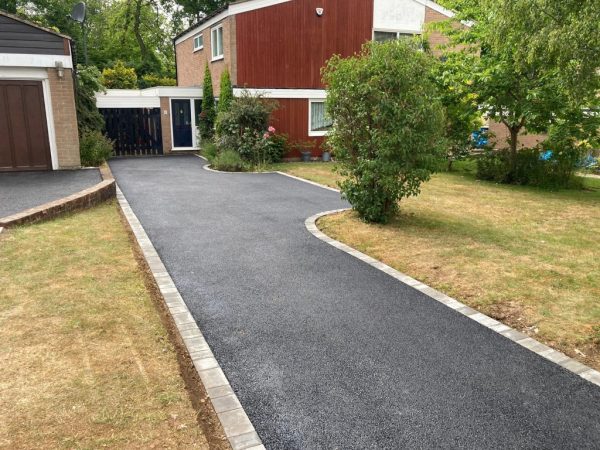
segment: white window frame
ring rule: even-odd
[[[196,123],[195,102],[196,99],[201,99],[201,97],[169,97],[169,114],[171,137],[171,151],[199,150],[199,145],[200,143],[197,134],[197,126],[200,125]],[[192,138],[192,147],[175,147],[174,144],[173,121],[173,115],[172,100],[187,100],[191,102],[190,108],[191,116]]]
[[[308,136],[313,137],[326,136],[329,132],[325,130],[319,131],[312,130],[311,123],[312,125],[312,103],[325,103],[325,99],[312,98],[308,100]]]
[[[377,32],[390,33],[395,33],[396,35],[396,39],[399,39],[400,35],[407,35],[409,34],[413,36],[421,36],[423,31],[407,30],[388,29],[384,29],[376,28],[378,29],[373,29],[372,36],[372,41],[375,41],[375,33]]]
[[[204,48],[203,41],[203,34],[201,33],[193,37],[193,51],[195,52],[203,49]],[[197,39],[200,38],[202,39],[202,45],[197,46]]]
[[[216,61],[224,59],[224,42],[223,27],[223,23],[211,28],[211,57],[212,57],[211,61]],[[218,40],[219,30],[221,35],[221,49],[218,45]],[[215,56],[215,47],[217,51]],[[214,39],[216,35],[217,39]],[[220,54],[218,53],[220,49]]]

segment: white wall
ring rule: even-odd
[[[384,30],[410,32],[421,32],[422,30],[425,17],[425,6],[417,1],[411,0],[374,0],[374,30]]]

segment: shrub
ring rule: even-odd
[[[215,169],[224,171],[237,172],[243,171],[247,170],[247,165],[241,158],[239,153],[233,150],[224,150],[217,155],[213,160],[212,165]]]
[[[154,74],[147,74],[143,75],[139,81],[139,87],[142,89],[158,86],[176,86],[177,84],[176,79],[169,77],[165,77]]]
[[[135,69],[126,67],[122,61],[118,60],[112,68],[105,68],[102,72],[102,83],[106,88],[113,89],[136,89],[138,86],[138,78]]]
[[[260,165],[267,162],[267,156],[270,139],[266,134],[270,135],[268,123],[271,112],[275,109],[276,103],[261,96],[254,96],[246,91],[239,97],[233,99],[229,111],[224,112],[219,115],[217,128],[219,131],[216,142],[220,149],[228,149],[237,151],[244,160],[249,162],[253,165]]]
[[[266,151],[266,158],[267,163],[277,163],[282,161],[283,157],[288,151],[288,134],[275,134],[275,130],[273,127],[273,131],[269,138]]]
[[[105,162],[113,153],[113,141],[109,139],[103,134],[96,130],[85,130],[80,138],[80,148],[81,164],[84,166],[98,166]]]
[[[429,179],[443,154],[442,146],[444,119],[436,88],[430,78],[432,57],[418,50],[412,42],[390,41],[383,43],[366,43],[360,54],[345,59],[336,55],[329,60],[324,70],[324,81],[328,88],[327,111],[334,123],[328,137],[329,145],[333,148],[342,174],[346,179],[339,184],[344,195],[363,219],[370,222],[386,222],[398,211],[400,198],[417,195],[420,191],[420,184]]]
[[[221,76],[220,85],[220,91],[218,107],[218,112],[223,113],[229,111],[233,97],[233,90],[229,73],[227,69],[225,69]]]
[[[212,78],[208,65],[206,63],[203,85],[203,89],[202,110],[200,114],[200,124],[199,128],[201,139],[211,139],[214,135],[214,129],[216,116],[215,105],[215,101],[213,93]]]
[[[79,136],[80,136],[87,130],[103,131],[105,127],[105,122],[104,118],[97,108],[95,93],[106,91],[101,82],[101,74],[97,67],[93,66],[87,66],[77,65],[77,77],[76,106]]]
[[[203,156],[211,162],[214,160],[218,153],[218,149],[216,145],[214,143],[210,142],[205,142],[202,146],[202,156]]]
[[[477,178],[502,183],[512,183],[524,185],[529,185],[546,188],[567,188],[573,186],[574,176],[574,171],[577,162],[580,158],[580,154],[576,149],[555,147],[550,151],[541,151],[549,143],[548,141],[541,147],[520,149],[516,156],[516,168],[511,170],[511,160],[508,150],[489,151],[478,159],[477,170]]]

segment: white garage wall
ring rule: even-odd
[[[425,6],[417,1],[411,0],[374,0],[374,30],[386,31],[384,30],[419,33],[422,31],[425,16]]]

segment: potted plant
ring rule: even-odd
[[[331,161],[331,154],[328,148],[326,147],[325,147],[322,154],[322,160],[323,162],[327,162]]]
[[[315,144],[313,141],[300,141],[295,143],[294,143],[293,147],[299,151],[301,155],[302,162],[310,162],[312,155],[312,150]]]

